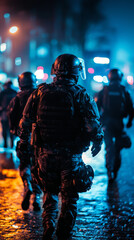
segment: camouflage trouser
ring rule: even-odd
[[[77,157],[67,156],[66,153],[62,154],[56,154],[43,150],[40,154],[38,159],[39,167],[39,176],[42,186],[44,193],[44,197],[43,206],[44,210],[42,216],[43,216],[44,236],[47,236],[47,230],[52,229],[53,232],[55,228],[55,219],[57,218],[58,208],[58,194],[60,191],[61,197],[61,208],[60,215],[58,221],[56,233],[59,239],[68,239],[72,234],[72,230],[75,223],[77,212],[77,206],[78,194],[75,190],[71,181],[72,177],[73,162],[76,161]],[[43,238],[46,239],[48,238]]]
[[[115,136],[114,132],[107,130],[105,130],[104,138],[105,142],[106,150],[106,166],[108,173],[108,177],[112,171],[113,173],[114,171],[115,176],[116,175],[121,165],[121,155],[120,151],[124,148],[130,148],[131,146],[131,141],[130,139],[124,131],[120,132],[120,134],[116,134]]]
[[[31,171],[33,167],[33,166],[35,163],[34,155],[32,153],[31,155],[24,151],[19,151],[21,150],[17,147],[16,146],[16,150],[18,157],[19,155],[20,163],[19,169],[20,171],[20,175],[23,182],[26,180],[26,181],[30,181],[32,185],[33,190],[33,194],[39,194],[39,196],[42,192],[40,187],[37,183],[33,175],[32,173],[31,175]]]

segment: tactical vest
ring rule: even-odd
[[[37,123],[39,130],[40,136],[42,141],[46,144],[61,146],[65,146],[72,142],[73,140],[76,136],[75,126],[74,101],[72,94],[63,86],[61,86],[53,84],[48,84],[46,89],[46,86],[41,88],[39,93],[40,97],[39,98],[39,102],[37,110]]]
[[[103,104],[104,114],[106,117],[115,118],[123,118],[127,116],[126,95],[125,97],[125,87],[121,85],[117,85],[113,84],[113,85],[106,86],[104,87],[103,96]]]

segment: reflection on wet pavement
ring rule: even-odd
[[[115,183],[108,186],[104,157],[104,145],[102,150],[95,158],[91,158],[90,150],[83,154],[83,159],[87,164],[91,164],[95,172],[94,182],[90,191],[85,193],[80,194],[80,198],[78,202],[78,214],[74,231],[73,240],[85,240],[83,239],[91,240],[95,239],[102,240],[100,239],[108,240],[112,239],[119,240],[117,239],[126,240],[134,240],[134,182],[133,169],[134,171],[133,162],[133,153],[132,149],[122,151],[123,158],[122,165]],[[23,193],[23,186],[20,178],[18,169],[19,163],[18,159],[16,157],[15,152],[7,151],[6,153],[0,151],[0,224],[0,240],[12,239],[17,240],[38,240],[42,239],[42,234],[43,232],[41,215],[42,211],[38,213],[33,212],[32,203],[28,211],[23,211],[21,208],[21,204]],[[31,197],[31,203],[33,200]],[[42,203],[42,197],[41,199],[41,205]]]
[[[24,211],[21,209],[21,205],[23,192],[23,187],[19,174],[18,170],[2,170],[2,175],[5,177],[0,182],[1,189],[0,190],[0,239],[31,239],[40,239],[40,237],[42,230],[42,224],[41,213],[33,213],[32,206],[29,211]],[[34,230],[34,238],[31,236],[31,232],[33,232]]]
[[[19,165],[19,160],[16,155],[16,151],[14,149],[10,149],[10,148],[5,149],[1,147],[0,150],[0,169],[18,169]]]

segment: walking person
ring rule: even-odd
[[[103,133],[99,119],[98,109],[93,99],[88,95],[83,87],[77,84],[79,76],[81,75],[85,77],[84,61],[80,61],[77,57],[71,54],[63,54],[58,56],[53,65],[52,64],[51,74],[55,76],[52,83],[47,85],[43,84],[30,96],[23,112],[23,116],[20,122],[19,137],[20,135],[20,147],[26,148],[28,143],[31,130],[31,124],[35,123],[36,141],[39,149],[38,162],[38,175],[37,177],[44,193],[43,204],[44,211],[42,215],[44,231],[43,236],[44,240],[52,240],[55,229],[55,219],[57,218],[58,210],[58,194],[61,193],[61,208],[56,231],[57,239],[62,240],[71,239],[73,227],[74,226],[77,214],[77,201],[79,197],[78,193],[89,190],[91,186],[93,177],[93,170],[91,166],[86,167],[82,159],[82,153],[88,149],[91,141],[93,145],[91,150],[93,158],[100,151],[103,137]]]
[[[17,93],[12,87],[13,85],[11,80],[9,80],[4,83],[4,88],[0,93],[0,114],[2,129],[2,134],[4,141],[4,148],[7,148],[8,146],[8,137],[10,140],[10,145],[9,145],[12,149],[13,147],[14,141],[14,137],[12,133],[10,133],[8,120],[7,113],[7,107],[12,98],[14,98],[15,97]]]
[[[32,149],[30,142],[27,147],[29,149],[28,153],[25,148],[19,148],[19,141],[18,141],[16,150],[17,152],[17,156],[19,157],[20,161],[20,167],[19,165],[20,171],[20,175],[22,179],[24,187],[24,194],[22,204],[22,209],[26,211],[29,207],[31,194],[33,193],[34,197],[33,204],[33,208],[35,211],[39,211],[41,209],[40,204],[40,200],[41,190],[37,183],[34,180],[31,174],[31,170],[33,165],[35,164],[34,149]],[[18,133],[17,133],[19,125],[19,122],[22,116],[23,110],[30,95],[36,88],[36,81],[37,83],[36,76],[31,72],[24,72],[18,76],[18,81],[20,90],[17,94],[12,100],[8,106],[8,117],[10,129],[10,131],[13,135],[18,136]]]
[[[101,121],[103,125],[104,131],[104,138],[106,149],[106,165],[109,183],[111,183],[116,179],[118,171],[121,165],[121,150],[124,148],[130,148],[131,146],[131,141],[124,129],[124,123],[123,121],[126,117],[128,120],[126,127],[129,128],[132,126],[133,114],[133,105],[131,97],[129,93],[125,87],[121,84],[122,76],[123,78],[123,73],[118,69],[111,69],[109,72],[108,77],[109,81],[109,85],[104,87],[103,90],[100,91],[98,95],[97,103],[100,113],[101,117]]]

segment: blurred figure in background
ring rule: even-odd
[[[22,204],[22,209],[26,211],[29,207],[30,201],[30,197],[32,193],[34,194],[33,207],[34,211],[38,211],[41,209],[40,206],[40,196],[41,192],[40,188],[32,178],[31,173],[31,168],[34,163],[34,150],[32,149],[30,144],[27,146],[29,151],[27,151],[23,148],[19,148],[19,141],[18,141],[16,150],[17,152],[17,156],[19,157],[20,161],[20,175],[22,179],[24,186],[24,194]],[[10,132],[16,136],[18,135],[17,132],[19,124],[20,118],[21,120],[23,110],[30,95],[36,88],[36,81],[37,83],[36,77],[33,73],[29,72],[25,72],[20,75],[19,74],[18,81],[20,90],[14,98],[13,98],[8,107],[8,121],[9,119]]]
[[[11,149],[13,147],[13,143],[14,137],[12,133],[10,133],[8,120],[7,113],[7,107],[13,97],[14,98],[16,96],[17,92],[13,89],[12,88],[13,85],[11,80],[9,80],[4,83],[4,88],[0,93],[0,114],[2,129],[2,134],[4,141],[4,147],[7,148],[8,146],[8,138],[10,138],[10,145]]]
[[[3,89],[3,85],[0,81],[0,94]]]
[[[52,240],[55,229],[55,222],[58,212],[58,193],[61,192],[61,212],[60,212],[56,231],[57,239],[61,240],[62,239],[66,240],[71,239],[73,227],[74,226],[77,214],[77,208],[78,192],[87,191],[91,187],[93,176],[93,170],[90,165],[88,171],[82,160],[82,152],[88,149],[91,141],[93,144],[91,150],[93,158],[100,151],[103,137],[103,133],[99,119],[99,115],[97,107],[93,99],[88,95],[83,87],[77,84],[80,74],[85,80],[85,74],[84,61],[79,59],[75,56],[71,54],[63,54],[58,57],[52,66],[51,74],[56,76],[51,84],[43,84],[39,86],[29,98],[25,108],[23,112],[23,116],[19,125],[20,147],[25,148],[28,146],[31,126],[33,122],[35,125],[37,139],[35,144],[39,145],[38,168],[38,178],[44,193],[43,204],[43,225],[44,229],[43,240]]]
[[[122,77],[123,77],[123,73],[118,69],[111,69],[108,74],[109,84],[108,86],[104,86],[103,90],[100,91],[98,95],[97,102],[101,117],[101,121],[103,125],[104,131],[104,138],[106,149],[106,166],[108,175],[109,183],[114,181],[117,175],[117,173],[121,165],[121,156],[120,151],[124,148],[130,148],[131,146],[131,141],[129,137],[124,130],[124,126],[123,119],[128,117],[128,121],[125,127],[129,128],[132,126],[133,114],[133,105],[131,97],[129,93],[121,83]]]

